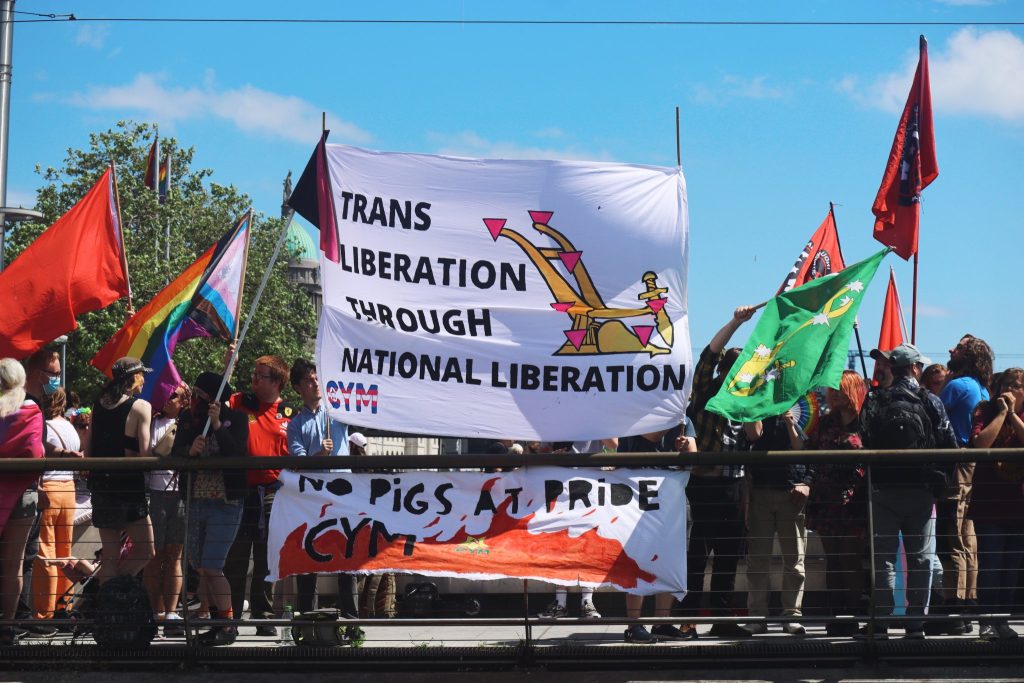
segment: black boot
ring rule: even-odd
[[[926,634],[930,636],[941,635],[963,635],[967,633],[967,626],[963,618],[950,618],[926,622],[924,627]],[[942,615],[959,614],[963,612],[963,605],[958,599],[954,598],[944,602],[933,592],[933,600],[938,599],[938,604],[932,601],[929,615]]]

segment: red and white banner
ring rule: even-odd
[[[605,471],[593,468],[575,469],[540,467],[501,473],[453,472],[408,472],[396,474],[348,474],[283,472],[271,515],[268,548],[271,581],[297,574],[350,572],[371,573],[392,572],[477,579],[530,578],[566,586],[611,587],[639,595],[686,591],[686,472],[649,469]]]

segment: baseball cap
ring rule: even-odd
[[[139,359],[132,357],[122,357],[113,363],[112,372],[112,380],[119,381],[139,372],[149,373],[154,370],[145,366]]]
[[[883,351],[877,348],[871,350],[869,354],[872,359],[877,360],[883,359],[887,361],[891,359],[891,351]]]
[[[203,391],[208,397],[215,397],[220,389],[223,381],[223,375],[213,372],[206,371],[200,374],[195,381],[194,386]],[[220,402],[227,401],[233,392],[230,384],[225,384],[223,390],[220,395]]]
[[[891,351],[888,356],[892,367],[907,367],[913,364],[918,363],[928,365],[932,363],[931,359],[923,355],[916,346],[910,343],[905,343],[898,346]]]
[[[357,432],[352,432],[348,438],[349,442],[361,448],[365,448],[368,442],[367,438],[361,433]]]

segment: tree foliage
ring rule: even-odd
[[[161,137],[161,156],[173,154],[172,187],[166,202],[160,206],[156,194],[144,185],[145,167],[154,131],[150,125],[122,120],[113,130],[91,134],[87,149],[69,149],[60,167],[36,168],[45,183],[38,191],[36,208],[46,216],[43,225],[19,224],[9,233],[5,258],[9,262],[89,190],[110,163],[115,163],[134,309],[138,310],[231,228],[251,204],[249,198],[233,186],[214,182],[212,169],[192,169],[193,147],[179,147],[176,138]],[[309,353],[309,339],[316,334],[315,309],[302,289],[288,283],[287,264],[291,254],[286,244],[278,258],[242,346],[235,374],[237,388],[247,389],[255,358],[268,354],[278,355],[290,364],[293,359]],[[78,317],[79,327],[68,337],[66,367],[68,388],[90,401],[107,379],[88,362],[127,319],[128,302],[124,299],[102,310]],[[241,318],[247,320],[255,294],[285,223],[282,219],[256,214],[250,247]],[[201,370],[223,371],[227,347],[222,340],[194,339],[179,345],[173,358],[183,378],[191,383]]]

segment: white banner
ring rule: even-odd
[[[268,543],[270,582],[293,574],[350,572],[373,573],[393,572],[478,579],[521,578],[542,580],[561,585],[608,586],[636,594],[686,591],[686,472],[649,469],[604,471],[594,468],[569,469],[538,466],[505,473],[448,472],[408,472],[397,474],[338,474],[281,472],[282,488],[277,492],[272,510]]]
[[[317,339],[317,364],[332,417],[350,424],[406,433],[558,441],[625,436],[670,428],[681,420],[690,386],[691,354],[687,314],[686,272],[688,223],[684,177],[678,169],[605,163],[465,159],[368,151],[340,145],[326,146],[340,246],[340,263],[322,259],[323,309]]]

